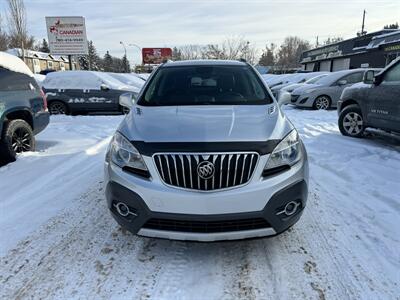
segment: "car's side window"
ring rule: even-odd
[[[384,75],[383,81],[386,82],[400,82],[400,63],[399,63],[386,72]]]
[[[346,76],[341,79],[342,80],[346,80],[347,84],[353,84],[362,81],[363,73],[361,72],[356,72],[358,73],[353,73]]]
[[[28,90],[32,89],[32,85],[34,88],[36,84],[31,84],[33,83],[33,79],[29,76],[28,75],[16,72],[13,72],[7,69],[3,68],[0,67],[0,91],[15,91]]]

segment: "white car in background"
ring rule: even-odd
[[[307,85],[308,84],[317,84],[319,80],[329,75],[330,73],[326,72],[328,73],[323,73],[315,76],[315,72],[314,75],[314,77],[313,77],[309,79],[304,82],[300,83],[296,83],[290,84],[280,89],[282,90],[279,91],[285,91],[291,93],[296,89]]]

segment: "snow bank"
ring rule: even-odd
[[[19,58],[13,55],[4,52],[0,52],[0,66],[9,70],[16,72],[25,74],[29,76],[33,77],[33,74],[26,64]]]
[[[73,199],[82,193],[102,176],[104,154],[111,136],[121,121],[122,116],[91,116],[81,117],[59,116],[51,116],[51,121],[46,129],[36,137],[37,152],[30,152],[20,155],[16,162],[0,168],[0,256],[19,239],[23,238],[33,230],[63,209],[73,204]]]

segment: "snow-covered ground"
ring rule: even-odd
[[[107,143],[122,116],[108,116],[52,117],[50,126],[36,138],[39,152],[24,154],[15,162],[0,169],[0,298],[44,298],[67,299],[75,298],[154,299],[302,299],[399,299],[400,285],[400,147],[398,140],[378,138],[354,139],[341,136],[336,125],[336,111],[322,112],[297,110],[288,108],[286,112],[298,129],[307,147],[310,163],[310,185],[308,206],[300,222],[282,235],[270,238],[214,243],[192,243],[137,237],[120,229],[108,213],[103,195],[102,178],[102,164]]]

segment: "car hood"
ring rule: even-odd
[[[305,84],[307,85],[303,85],[299,87],[294,90],[293,90],[292,94],[297,95],[299,95],[303,93],[308,91],[309,90],[319,87],[321,87],[321,85],[315,84]]]
[[[293,127],[275,103],[274,104],[261,106],[257,105],[230,106],[230,105],[217,106],[213,105],[191,106],[177,106],[151,107],[135,106],[121,124],[119,130],[122,134],[132,141],[157,142],[212,142],[235,141],[266,141],[270,139],[282,139]]]

